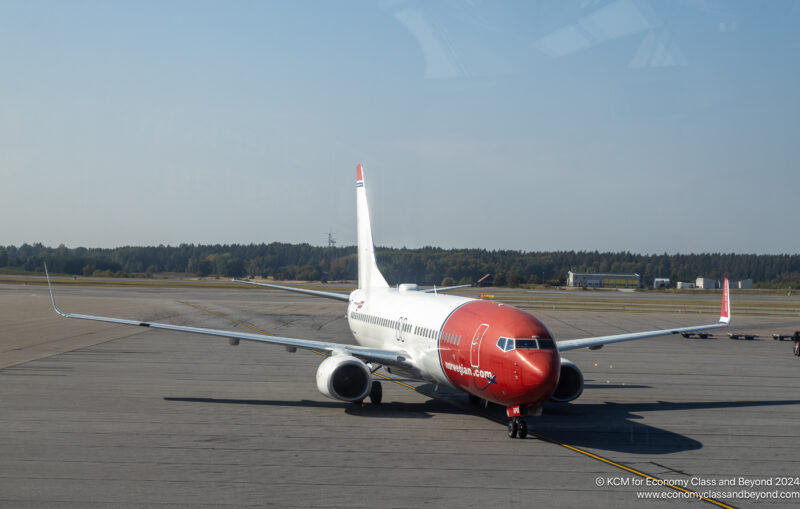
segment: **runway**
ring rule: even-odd
[[[715,339],[659,338],[566,353],[584,371],[585,393],[572,404],[546,406],[543,416],[529,418],[530,428],[541,437],[510,441],[498,419],[503,410],[468,407],[465,396],[418,382],[384,383],[384,404],[359,406],[327,399],[316,390],[315,373],[321,357],[309,352],[288,353],[282,347],[243,343],[235,348],[222,339],[61,318],[53,313],[45,287],[0,284],[0,503],[4,507],[200,507],[204,506],[345,507],[639,507],[643,502],[637,492],[678,493],[673,488],[635,485],[639,472],[662,480],[691,483],[743,478],[752,480],[798,475],[800,452],[800,359],[792,355],[790,342],[730,340],[717,332]],[[56,287],[60,307],[65,311],[215,328],[253,328],[290,337],[352,342],[341,302],[259,289]],[[559,339],[715,322],[718,312],[679,311],[694,297],[667,295],[647,306],[571,305],[581,294],[511,291],[497,294],[536,314]],[[734,329],[763,334],[800,328],[797,299],[750,299],[740,315],[733,295]],[[796,507],[800,499],[754,499],[714,498],[705,504],[738,507]],[[646,500],[648,506],[698,505],[697,499]],[[756,491],[798,492],[796,486],[752,488]],[[653,294],[624,294],[624,299],[654,300]],[[701,492],[710,488],[689,485],[689,491]],[[710,310],[718,297],[706,296]]]

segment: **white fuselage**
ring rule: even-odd
[[[474,299],[464,297],[393,288],[358,289],[351,294],[347,317],[351,331],[357,343],[367,347],[390,350],[407,354],[419,371],[416,375],[424,379],[437,384],[452,385],[442,368],[439,356],[439,341],[443,325],[449,316],[458,308]]]

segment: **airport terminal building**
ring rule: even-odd
[[[567,286],[572,287],[611,288],[640,288],[640,274],[622,274],[600,273],[581,273],[569,271],[567,277]]]

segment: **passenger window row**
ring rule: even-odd
[[[413,327],[413,333],[420,336],[432,339],[437,340],[441,337],[444,342],[458,345],[462,336],[450,333],[444,333],[440,334],[439,331],[430,328],[419,326],[413,326],[405,321],[402,326],[404,332],[411,332]],[[371,324],[396,329],[398,325],[398,321],[364,313],[353,311],[350,316],[353,319],[365,322]]]
[[[461,343],[460,342],[461,337],[462,336],[451,333],[443,333],[442,336],[442,341],[446,343],[457,345]]]
[[[350,316],[353,319],[380,326],[395,329],[397,328],[400,322],[399,321],[381,317],[353,311]],[[403,332],[410,332],[412,325],[406,322],[402,322],[402,328]]]
[[[414,334],[431,339],[438,340],[439,334],[436,330],[420,326],[416,326],[414,329]]]

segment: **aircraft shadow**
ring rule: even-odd
[[[766,400],[762,401],[734,402],[680,402],[658,401],[650,403],[615,403],[609,402],[593,404],[546,404],[542,416],[529,420],[532,429],[552,439],[575,446],[618,452],[659,455],[703,448],[703,443],[684,435],[638,422],[643,417],[637,413],[652,411],[699,411],[713,409],[726,409],[800,404],[800,400]]]
[[[431,418],[433,414],[452,413],[464,413],[443,400],[433,399],[420,403],[384,402],[379,405],[372,404],[367,401],[361,404],[332,401],[292,400],[265,400],[231,399],[192,397],[163,397],[165,401],[196,403],[249,405],[257,405],[281,407],[336,408],[344,409],[345,413],[359,417],[378,418],[382,417],[395,418],[426,419]]]
[[[645,385],[641,385],[625,384],[627,385],[619,384],[595,384],[587,383],[584,385],[584,389],[607,389],[611,388],[612,389],[624,388],[628,389],[635,388],[651,388],[651,386]]]
[[[652,411],[695,411],[800,404],[800,400],[767,400],[763,401],[679,402],[664,401],[628,403],[545,403],[543,415],[527,418],[530,430],[552,440],[578,447],[617,452],[653,455],[662,455],[703,448],[703,443],[684,435],[641,423],[642,416],[636,413]],[[347,403],[334,401],[290,400],[259,400],[182,397],[164,397],[165,401],[214,404],[260,405],[280,407],[341,408],[349,415],[366,418],[391,418],[428,419],[439,413],[487,416],[506,422],[505,409],[495,404],[475,406],[469,404],[464,394],[450,389],[425,384],[417,388],[417,393],[431,398],[421,403],[385,402],[380,405]],[[529,438],[536,438],[534,433]]]
[[[727,409],[800,404],[800,400],[767,400],[759,401],[681,402],[658,401],[641,403],[599,403],[595,404],[549,403],[545,405],[541,416],[527,418],[529,429],[550,439],[577,447],[608,451],[639,454],[658,455],[701,449],[704,444],[687,436],[639,422],[643,417],[636,412],[661,411],[700,411],[710,409]],[[506,421],[505,409],[495,404],[476,407],[470,406],[463,394],[440,387],[435,393],[437,398],[443,398],[460,408],[462,413],[477,413]],[[418,393],[434,395],[434,388],[431,384],[418,387]],[[635,386],[622,385],[618,388],[630,388]],[[537,438],[533,435],[528,438]]]

